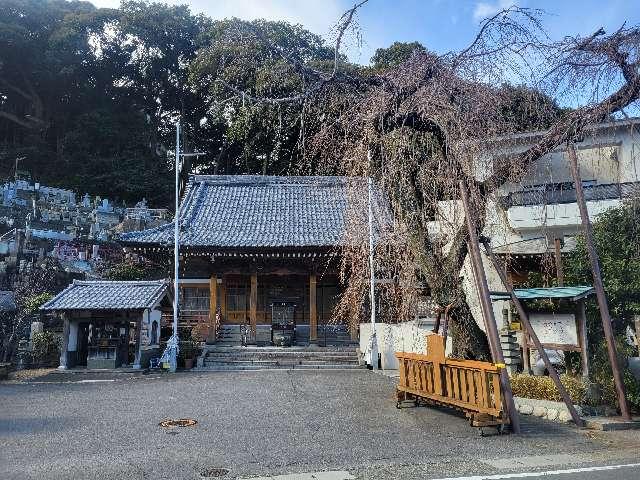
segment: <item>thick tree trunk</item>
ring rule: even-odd
[[[491,361],[491,356],[487,338],[485,333],[480,329],[471,312],[471,310],[463,292],[460,290],[458,299],[449,312],[450,317],[449,332],[452,338],[453,347],[452,354],[453,358],[467,359],[485,361]]]

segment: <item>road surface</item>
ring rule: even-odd
[[[394,380],[366,370],[310,371],[263,371],[188,373],[142,376],[57,374],[23,383],[0,383],[0,479],[180,479],[268,477],[292,474],[301,479],[313,472],[336,472],[354,479],[432,479],[542,471],[638,462],[640,439],[638,433],[586,433],[567,426],[526,417],[522,435],[481,437],[463,418],[444,410],[423,407],[395,409]],[[640,478],[638,468],[550,476],[559,480],[615,478]],[[197,426],[164,429],[158,424],[165,419],[195,418]]]

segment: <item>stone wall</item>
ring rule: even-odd
[[[521,415],[533,415],[547,420],[565,423],[572,421],[571,416],[564,402],[560,402],[519,397],[514,397],[516,408]],[[582,405],[574,405],[578,413],[581,417],[590,416],[613,416],[617,415],[616,410],[606,406],[598,407],[594,407]]]

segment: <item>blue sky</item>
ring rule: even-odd
[[[551,38],[559,39],[566,35],[589,34],[601,27],[608,31],[619,28],[625,20],[628,25],[640,24],[640,0],[520,0],[516,2],[512,0],[370,0],[359,13],[359,24],[362,32],[363,44],[359,49],[352,40],[347,52],[352,61],[367,64],[374,51],[378,48],[387,46],[394,41],[419,41],[430,49],[440,53],[464,48],[473,38],[477,31],[480,20],[501,8],[516,3],[523,7],[540,8],[548,12],[545,22]],[[302,24],[310,30],[330,40],[332,27],[339,16],[353,4],[354,0],[167,0],[164,3],[187,3],[195,13],[203,12],[214,18],[223,18],[233,16],[246,19],[262,18],[284,20]],[[120,0],[91,0],[96,6],[117,7]]]

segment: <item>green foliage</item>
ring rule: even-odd
[[[416,41],[412,42],[395,42],[386,48],[378,48],[370,60],[374,69],[384,70],[398,65],[409,59],[412,54],[416,51],[427,52],[427,49],[419,42]]]
[[[626,326],[630,325],[633,315],[640,315],[640,200],[634,200],[620,207],[608,210],[600,215],[593,226],[594,242],[600,261],[601,272],[610,311],[619,332],[623,331]],[[575,250],[564,259],[567,283],[577,285],[591,285],[593,281],[584,239],[580,237]]]
[[[185,341],[181,341],[179,347],[179,356],[182,360],[191,358],[192,359],[196,357],[199,353],[199,344],[192,340],[187,340]]]
[[[52,298],[53,298],[53,294],[47,292],[36,294],[30,296],[25,299],[24,304],[24,313],[27,315],[31,315],[37,312],[41,306]]]
[[[210,172],[267,174],[292,174],[292,167],[299,163],[300,149],[300,130],[302,122],[303,105],[298,102],[276,105],[257,103],[239,98],[228,89],[227,84],[252,96],[283,97],[296,95],[303,90],[303,80],[291,65],[291,61],[309,65],[321,70],[327,70],[334,55],[332,49],[326,46],[321,38],[298,25],[260,20],[249,22],[237,19],[228,19],[214,22],[205,34],[207,46],[199,50],[197,56],[190,66],[190,83],[210,107],[206,115],[206,123],[200,127],[203,133],[209,135],[205,151],[218,152],[213,165],[210,158],[202,159]]]
[[[552,379],[547,376],[535,376],[524,374],[516,374],[511,377],[511,385],[514,395],[526,398],[556,401],[563,401]],[[574,404],[580,404],[585,401],[586,387],[580,378],[567,375],[561,375],[561,380]]]
[[[499,88],[500,94],[504,96],[504,101],[501,108],[501,115],[510,123],[518,126],[518,131],[539,130],[549,128],[551,124],[563,115],[568,110],[561,109],[552,98],[537,90],[521,85],[515,85],[504,84]]]
[[[617,397],[614,384],[612,370],[610,364],[605,340],[601,340],[597,342],[591,342],[590,347],[590,359],[591,379],[600,389],[600,403],[618,407]],[[637,349],[628,345],[622,336],[616,337],[616,348],[618,355],[618,363],[622,369],[627,399],[631,407],[637,410],[640,410],[640,384],[626,366],[627,363],[626,358],[637,354]]]
[[[32,358],[35,363],[41,363],[59,356],[61,349],[61,337],[50,331],[36,332],[32,338],[32,348],[31,352]]]
[[[638,354],[622,338],[627,327],[632,325],[633,316],[640,314],[640,201],[633,200],[620,207],[608,210],[600,215],[593,226],[594,242],[599,257],[603,282],[617,340],[618,363],[623,367],[624,382],[627,390],[627,400],[636,408],[640,408],[640,386],[626,366],[626,357]],[[600,315],[595,301],[587,302],[587,320],[591,373],[592,381],[602,389],[602,402],[613,406],[617,403],[613,381],[612,373],[604,340]],[[578,239],[576,249],[567,255],[564,261],[566,282],[573,285],[591,285],[593,281],[591,269],[583,237]]]
[[[117,280],[124,281],[143,280],[148,279],[148,271],[141,265],[125,262],[118,264],[114,265],[107,270],[104,277],[109,280]]]

